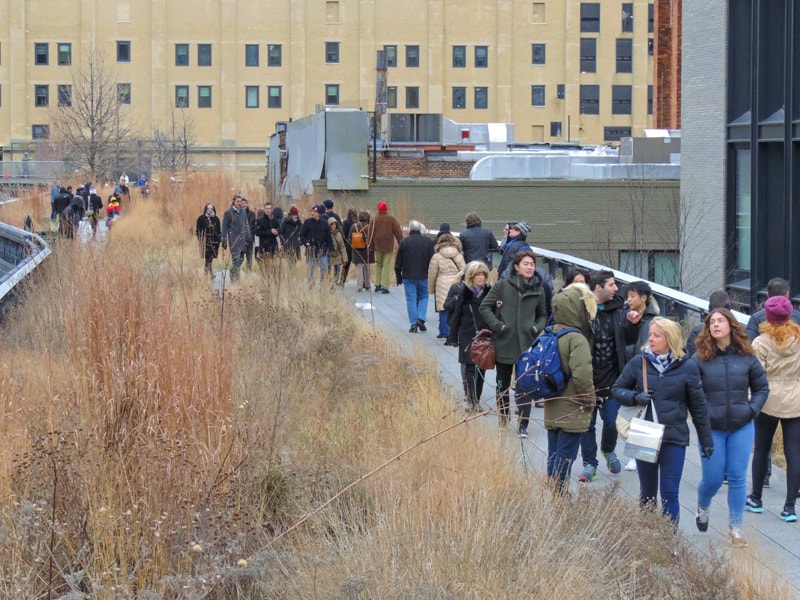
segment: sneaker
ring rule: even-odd
[[[697,529],[701,532],[706,532],[708,528],[709,520],[709,508],[698,507],[696,514],[696,523]]]
[[[732,546],[741,548],[747,546],[747,542],[745,538],[741,529],[737,527],[731,527],[729,533],[729,538],[731,542]]]
[[[634,458],[630,458],[628,462],[624,468],[627,471],[637,471],[637,466],[636,461]]]
[[[593,481],[597,479],[597,469],[595,466],[587,464],[584,468],[581,474],[578,479],[579,482],[589,482]]]
[[[524,427],[520,427],[518,431],[518,437],[521,439],[526,439],[528,436],[527,429]]]
[[[374,290],[377,294],[377,292],[381,292],[383,289],[384,288],[380,285],[376,285]],[[366,287],[365,289],[367,289]]]
[[[386,288],[382,288],[380,293],[385,294],[390,294],[390,290]]]
[[[756,498],[751,495],[748,495],[746,500],[745,509],[751,512],[756,513],[763,513],[763,505],[761,500]]]
[[[786,522],[796,522],[797,520],[796,512],[794,507],[785,506],[780,514],[781,519]]]
[[[771,475],[767,474],[764,479],[763,486],[761,487],[765,488],[769,488],[770,486],[770,476]]]
[[[622,466],[620,461],[615,452],[606,453],[601,451],[601,454],[606,458],[608,470],[613,474],[617,474],[621,472]]]
[[[418,332],[418,328],[415,324],[415,326],[411,326],[409,330],[409,333],[416,333]]]
[[[425,332],[427,331],[426,324],[425,326],[425,321],[421,319],[418,319],[417,324],[418,327],[420,331]]]

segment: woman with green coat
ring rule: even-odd
[[[481,303],[479,311],[490,330],[495,333],[496,353],[496,399],[500,428],[506,428],[509,422],[509,392],[515,364],[521,353],[528,348],[545,327],[547,318],[544,292],[540,275],[535,272],[535,254],[525,249],[514,256],[511,276],[494,286]],[[516,401],[518,406],[519,421],[518,434],[520,438],[526,438],[531,406],[531,401],[517,397]]]

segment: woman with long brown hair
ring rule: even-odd
[[[766,373],[770,388],[769,396],[755,423],[755,441],[752,465],[753,489],[747,500],[747,509],[756,513],[763,512],[761,496],[767,465],[768,455],[777,426],[781,425],[787,469],[787,486],[785,504],[779,518],[787,522],[797,522],[795,504],[800,482],[800,325],[790,320],[794,305],[784,296],[772,296],[765,302],[766,321],[759,326],[760,335],[753,341],[753,348]]]
[[[736,546],[746,545],[742,530],[746,496],[746,472],[754,437],[754,420],[766,402],[769,390],[764,370],[755,355],[745,331],[728,309],[718,307],[706,317],[703,328],[696,339],[696,353],[692,358],[699,366],[702,384],[706,396],[715,451],[709,460],[701,460],[702,477],[698,487],[697,529],[704,533],[708,527],[711,501],[723,483],[723,477],[727,474],[728,483],[729,535],[732,544]]]

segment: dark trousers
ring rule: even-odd
[[[598,466],[597,452],[596,423],[598,412],[602,420],[602,427],[600,449],[605,454],[615,451],[618,438],[615,420],[620,407],[618,401],[612,398],[605,398],[600,406],[594,408],[588,430],[582,434],[581,443],[581,449],[583,464],[588,465]]]
[[[653,463],[637,460],[637,468],[640,485],[640,506],[656,505],[659,487],[663,514],[668,517],[677,525],[680,516],[679,489],[685,458],[686,447],[663,442],[659,455],[657,463]]]
[[[772,416],[761,412],[755,420],[755,434],[752,464],[752,478],[753,482],[752,495],[756,498],[761,499],[764,479],[767,472],[769,453],[778,424],[781,424],[787,468],[786,470],[787,486],[785,505],[794,508],[800,483],[800,417],[786,419]]]
[[[496,403],[499,417],[508,417],[510,412],[509,403],[510,391],[510,387],[513,375],[514,364],[508,364],[496,362]]]
[[[547,474],[556,486],[556,490],[561,493],[566,492],[568,488],[572,465],[577,457],[580,442],[582,434],[577,432],[568,432],[561,429],[553,429],[547,431],[548,441]]]
[[[473,364],[461,364],[462,380],[464,384],[466,398],[470,401],[471,408],[478,408],[483,390],[485,374],[483,370]]]

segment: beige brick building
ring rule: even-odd
[[[263,177],[264,151],[277,122],[303,117],[326,105],[374,109],[376,50],[386,49],[388,58],[389,113],[440,113],[457,122],[514,122],[516,141],[604,143],[639,134],[652,123],[653,5],[643,0],[582,2],[571,0],[199,0],[0,0],[0,145],[6,146],[6,159],[18,160],[23,148],[41,149],[31,141],[55,137],[50,127],[54,111],[61,110],[74,69],[80,69],[92,49],[101,54],[127,107],[135,137],[148,139],[154,123],[165,123],[176,110],[188,112],[195,124],[197,157],[201,163],[239,166],[237,170]]]

